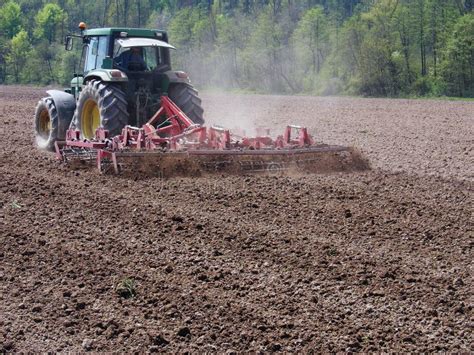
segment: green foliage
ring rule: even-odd
[[[9,1],[0,8],[0,33],[4,33],[5,37],[10,39],[14,37],[21,30],[22,26],[21,13],[21,9],[19,5],[12,1]]]
[[[136,296],[136,284],[133,278],[126,278],[122,280],[121,280],[117,286],[116,291],[119,296],[123,298],[131,298],[135,296]]]
[[[330,29],[328,23],[328,19],[321,6],[316,6],[305,13],[299,22],[295,30],[293,37],[294,46],[298,49],[299,58],[302,65],[314,74],[319,74],[326,58],[329,52],[329,37]]]
[[[446,92],[448,95],[464,97],[474,97],[474,14],[470,13],[459,18],[454,27],[454,29],[447,41],[447,45],[444,51],[445,60],[442,65],[441,70],[441,74],[446,84]]]
[[[59,27],[65,20],[66,16],[64,12],[59,5],[52,3],[47,3],[41,10],[37,15],[35,19],[36,23],[36,28],[34,32],[36,37],[40,39],[47,39],[50,44],[56,40],[56,34]]]
[[[400,53],[395,46],[395,38],[393,34],[392,22],[392,18],[398,2],[391,0],[381,0],[367,12],[361,14],[361,19],[354,25],[358,26],[358,40],[355,45],[359,47],[356,50],[356,74],[354,83],[356,91],[364,95],[375,96],[393,96],[399,94],[401,86],[399,81],[401,76],[402,68],[402,59]]]
[[[168,29],[170,37],[173,38],[173,43],[178,47],[185,47],[191,44],[193,37],[193,30],[194,24],[198,22],[199,16],[199,9],[185,8],[179,12],[174,16],[172,21]]]
[[[443,95],[474,96],[473,59],[473,0],[313,0],[309,1],[253,0],[107,0],[100,1],[84,0],[0,0],[0,83],[26,83],[49,84],[59,83],[68,86],[79,60],[80,48],[73,52],[64,51],[62,43],[65,34],[77,31],[77,24],[83,20],[91,27],[150,27],[168,30],[170,41],[179,50],[171,53],[174,69],[188,71],[196,87],[220,88],[250,92],[305,93],[328,95],[345,94],[376,96],[424,96]]]
[[[57,82],[68,88],[70,84],[72,77],[71,73],[75,73],[78,68],[79,64],[79,58],[80,54],[77,52],[64,52],[64,53],[58,61],[57,60],[58,66],[55,68],[58,68],[57,73]]]
[[[11,203],[11,207],[14,209],[20,209],[23,207],[17,202],[19,201],[15,200]]]
[[[15,80],[15,82],[24,82],[24,75],[23,70],[30,54],[31,54],[31,46],[29,40],[28,33],[24,30],[22,30],[14,36],[11,41],[9,53],[6,56],[6,62],[12,67]]]
[[[1,84],[5,83],[6,79],[7,71],[7,64],[6,57],[8,53],[9,44],[6,38],[4,38],[0,37],[0,84]]]
[[[247,87],[243,82],[245,77],[243,73],[244,69],[243,51],[247,44],[250,34],[248,30],[251,26],[247,17],[237,15],[232,17],[219,14],[216,18],[216,26],[217,38],[215,44],[215,50],[213,51],[212,58],[215,63],[213,74],[211,78],[213,85],[228,88]]]
[[[244,51],[243,55],[244,67],[247,73],[246,81],[254,85],[254,89],[269,91],[280,91],[283,89],[278,76],[281,71],[281,62],[283,47],[283,38],[284,34],[282,29],[279,25],[270,8],[267,8],[258,18],[249,42]],[[259,77],[258,81],[254,80]]]

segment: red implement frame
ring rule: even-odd
[[[97,165],[100,170],[104,159],[112,163],[116,172],[118,172],[116,153],[135,151],[139,152],[156,150],[162,152],[168,151],[179,152],[189,152],[196,155],[220,153],[225,154],[235,154],[243,151],[261,154],[274,154],[276,150],[281,154],[290,154],[294,151],[309,148],[315,144],[305,127],[293,126],[287,126],[283,135],[273,139],[269,136],[269,130],[260,130],[260,135],[253,137],[234,137],[228,129],[217,127],[208,128],[193,123],[168,96],[162,96],[160,109],[140,128],[128,125],[123,128],[121,134],[110,138],[108,132],[101,128],[97,129],[94,140],[85,140],[80,138],[80,131],[71,129],[67,131],[65,142],[56,142],[56,153],[58,159],[65,160],[65,150],[79,151],[92,150],[97,152]]]

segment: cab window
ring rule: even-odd
[[[91,37],[89,42],[87,46],[87,58],[86,56],[84,71],[87,72],[96,68],[97,55],[98,51],[98,43],[99,45],[98,37]]]
[[[81,60],[80,59],[79,70],[79,74],[80,74],[84,73],[85,65],[86,61],[87,63],[88,46],[86,45],[84,45],[82,49]]]
[[[107,55],[108,45],[108,41],[107,36],[102,36],[98,37],[90,37],[89,42],[84,48],[84,55],[85,53],[84,62],[84,71],[87,72],[97,68],[101,68],[103,61]]]
[[[163,51],[164,49],[160,47],[140,47],[141,49],[142,55],[148,70],[152,71],[156,69],[164,63],[164,59]],[[125,48],[121,47],[116,38],[114,44],[113,55],[114,59],[119,57],[124,52],[130,51],[130,48]]]
[[[96,64],[95,68],[101,68],[102,66],[103,61],[107,55],[108,47],[108,37],[106,36],[100,36],[98,39],[98,50],[97,55]]]
[[[154,70],[157,68],[158,64],[158,51],[156,47],[144,47],[143,50],[143,54],[144,60],[147,66],[150,70]]]

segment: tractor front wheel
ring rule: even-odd
[[[35,115],[35,139],[39,148],[54,151],[54,142],[58,139],[59,129],[59,118],[56,106],[52,98],[51,97],[47,97],[40,100],[36,106]]]
[[[188,84],[171,84],[169,89],[168,96],[195,124],[199,124],[201,125],[205,123],[203,116],[204,111],[201,105],[201,100],[198,96],[198,91],[192,86]]]
[[[120,134],[122,129],[128,124],[129,114],[127,110],[127,103],[124,92],[116,85],[96,80],[92,80],[87,82],[80,94],[74,115],[73,123],[73,127],[81,132],[82,139],[94,139],[97,128],[102,128],[108,131],[110,136],[114,136]]]

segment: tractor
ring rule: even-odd
[[[282,135],[272,138],[268,129],[260,128],[256,137],[248,137],[243,134],[234,134],[222,127],[205,127],[200,98],[185,72],[171,70],[170,51],[175,48],[168,43],[168,37],[165,31],[149,29],[119,28],[88,29],[81,22],[79,35],[66,35],[65,50],[72,50],[77,39],[82,42],[82,53],[78,72],[74,74],[70,87],[64,91],[48,90],[49,96],[40,100],[35,110],[35,123],[36,143],[40,148],[55,151],[57,159],[66,163],[72,159],[95,162],[100,172],[122,173],[128,166],[130,171],[140,170],[157,171],[160,176],[166,175],[165,170],[184,172],[189,166],[192,171],[246,173],[291,170],[314,172],[360,170],[368,166],[363,158],[351,148],[317,143],[304,127],[289,124]]]
[[[80,35],[66,35],[65,50],[73,50],[75,40],[79,39],[82,45],[82,53],[78,72],[74,73],[70,88],[64,91],[48,90],[49,96],[40,100],[35,110],[35,130],[37,146],[49,150],[55,150],[55,142],[65,140],[67,129],[79,130],[81,139],[89,140],[94,138],[96,131],[99,127],[107,131],[110,136],[120,134],[123,128],[128,125],[140,127],[161,107],[162,96],[167,96],[196,124],[204,124],[201,101],[187,74],[182,71],[173,71],[170,62],[170,50],[176,49],[168,41],[168,37],[166,31],[151,29],[119,28],[109,28],[87,29],[83,22],[79,25]]]

